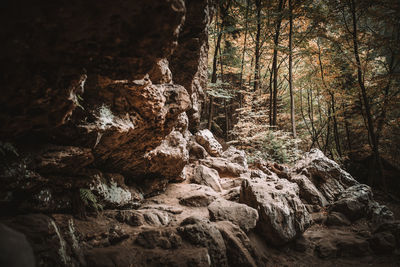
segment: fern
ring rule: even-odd
[[[5,157],[8,154],[13,154],[13,155],[18,157],[19,155],[16,149],[11,143],[7,142],[1,142],[0,140],[0,154]]]
[[[97,198],[92,192],[91,190],[82,188],[80,190],[80,196],[81,200],[85,203],[85,205],[90,207],[94,209],[97,212],[103,210],[103,206],[102,205],[98,203]]]

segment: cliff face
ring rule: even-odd
[[[370,188],[357,182],[347,173],[317,150],[311,151],[295,166],[289,167],[261,161],[248,167],[245,153],[232,147],[224,150],[209,130],[198,130],[207,77],[207,27],[212,11],[208,0],[147,0],[143,1],[103,0],[71,1],[18,0],[3,2],[0,19],[1,51],[0,154],[0,266],[33,266],[33,258],[38,266],[250,266],[324,264],[320,258],[346,255],[351,257],[393,252],[400,243],[400,224],[394,221],[392,212],[375,202]],[[270,247],[285,247],[281,251]]]
[[[25,166],[18,171],[29,172],[29,177],[19,177],[18,185],[2,184],[10,191],[2,190],[16,204],[20,204],[14,189],[21,189],[26,182],[30,184],[21,193],[32,195],[42,190],[56,191],[62,195],[65,190],[87,188],[99,183],[95,177],[100,176],[110,183],[107,173],[118,175],[118,184],[124,188],[124,182],[139,185],[146,194],[158,190],[158,180],[177,179],[188,160],[187,141],[189,137],[188,126],[193,130],[197,129],[207,70],[207,27],[209,16],[207,1],[154,1],[140,2],[128,1],[7,1],[2,11],[1,21],[4,26],[0,31],[2,37],[1,62],[1,77],[2,91],[0,121],[0,140],[14,144],[19,154],[18,161],[9,164]],[[63,188],[66,184],[54,181],[67,180],[68,188]],[[64,209],[66,205],[58,205]]]

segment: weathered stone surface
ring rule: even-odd
[[[337,229],[324,229],[316,228],[306,232],[304,236],[308,244],[313,244],[314,246],[310,248],[314,250],[317,255],[322,258],[330,258],[355,256],[358,257],[367,255],[371,253],[370,247],[368,242],[366,238],[361,237],[354,233],[350,231],[343,230]]]
[[[189,154],[186,148],[187,143],[182,134],[176,131],[172,131],[162,142],[158,147],[148,153],[144,156],[147,162],[147,173],[159,173],[163,176],[167,178],[172,179],[180,175],[184,167],[188,162],[189,158]]]
[[[304,205],[298,196],[299,190],[297,185],[284,179],[273,182],[273,181],[268,182],[260,179],[248,180],[243,181],[240,196],[240,202],[248,205],[256,209],[259,214],[259,220],[257,224],[257,229],[262,236],[271,244],[277,246],[282,245],[292,240],[304,232],[310,224],[310,216]]]
[[[149,73],[149,77],[152,81],[153,83],[158,84],[172,83],[172,74],[169,68],[169,63],[167,59],[163,58],[164,59],[158,59],[156,63],[150,71]]]
[[[396,248],[396,239],[394,235],[392,233],[388,232],[379,232],[374,234],[372,238],[369,240],[370,242],[371,247],[376,253],[381,254],[387,254],[393,252]]]
[[[183,238],[189,242],[195,245],[207,247],[211,260],[211,266],[228,266],[226,252],[226,247],[222,235],[214,225],[208,221],[200,218],[194,217],[188,217],[181,223],[181,227],[178,228],[178,231]]]
[[[93,118],[93,122],[79,124],[84,136],[89,138],[88,142],[93,144],[96,159],[107,168],[119,169],[120,172],[133,178],[138,178],[142,175],[155,174],[169,178],[182,170],[187,158],[186,143],[178,144],[178,140],[184,142],[182,134],[177,132],[170,134],[180,114],[190,107],[190,100],[186,90],[182,86],[169,84],[153,85],[145,80],[117,84],[107,87],[101,91],[104,95],[97,96],[104,104],[96,108]],[[163,166],[156,168],[153,161],[161,158],[179,164],[172,175],[170,169]],[[122,98],[117,102],[113,99],[118,97]],[[169,155],[168,149],[173,150]]]
[[[221,156],[222,152],[222,147],[220,143],[215,139],[212,133],[207,128],[196,133],[195,138],[197,142],[198,143],[205,148],[206,151],[212,156],[217,156],[215,157]]]
[[[234,163],[224,158],[220,157],[207,157],[209,158],[202,159],[201,158],[200,163],[204,165],[214,169],[218,171],[218,172],[221,177],[238,177],[242,174],[246,172],[247,170],[239,164],[238,163]]]
[[[211,194],[206,192],[202,192],[194,191],[189,194],[189,195],[182,198],[179,201],[180,204],[185,206],[196,207],[205,207],[209,205],[211,203],[217,198],[217,194]]]
[[[222,153],[222,157],[223,157],[229,160],[230,162],[238,164],[244,168],[246,171],[248,168],[248,167],[246,155],[244,151],[243,150],[239,150],[232,146],[229,147],[229,148]]]
[[[342,213],[351,220],[353,221],[368,215],[370,205],[373,201],[372,196],[372,192],[369,186],[363,184],[359,184],[348,188],[342,192],[337,201],[332,204],[330,208],[332,211],[336,211]]]
[[[201,111],[201,107],[204,100],[204,91],[207,87],[208,75],[208,62],[207,58],[208,50],[208,24],[212,16],[213,10],[211,2],[206,0],[200,1],[186,1],[186,11],[185,22],[179,35],[178,46],[171,60],[170,68],[173,74],[173,78],[175,83],[183,85],[187,90],[191,98],[192,106],[187,112],[189,120],[189,129],[193,134],[198,130],[200,123]]]
[[[220,181],[221,187],[226,190],[234,188],[240,186],[245,178],[237,177],[239,178],[221,178]]]
[[[370,203],[369,210],[368,218],[370,218],[371,222],[375,225],[380,225],[387,222],[390,222],[394,221],[394,216],[393,212],[386,207],[387,206],[381,205],[376,201],[372,201],[374,202]]]
[[[146,210],[151,209],[163,211],[173,214],[181,214],[183,211],[180,207],[167,205],[165,204],[145,204],[140,207],[141,210]]]
[[[24,10],[13,5],[8,5],[3,20],[8,22],[8,26],[1,31],[2,38],[14,34],[4,45],[2,66],[9,66],[1,69],[6,87],[0,105],[6,110],[1,114],[2,134],[21,134],[33,129],[36,130],[49,129],[66,123],[71,114],[77,110],[77,95],[82,95],[90,86],[90,80],[98,74],[106,73],[112,79],[142,78],[156,63],[159,58],[166,58],[172,54],[185,13],[184,2],[176,0],[172,2],[150,1],[145,5],[138,5],[121,1],[96,3],[94,6],[98,12],[90,13],[81,2],[34,5],[28,1],[20,2],[20,6],[24,6]],[[15,114],[12,121],[5,117],[11,110]],[[152,22],[147,19],[153,14],[153,10],[159,10],[158,15],[153,17]],[[38,38],[29,38],[24,34],[29,31]],[[12,43],[17,41],[20,45],[16,46]],[[14,14],[22,14],[21,18]],[[16,96],[28,96],[23,98]],[[115,4],[114,8],[109,7]],[[35,19],[40,16],[40,20]]]
[[[289,177],[289,169],[287,166],[278,164],[279,163],[275,163],[263,160],[257,160],[254,164],[256,167],[268,175],[271,175],[272,173],[276,174],[279,178],[283,178],[288,179]]]
[[[134,201],[137,201],[129,190],[124,183],[124,176],[117,174],[103,174],[99,172],[99,173],[93,175],[89,188],[97,197],[97,201],[105,207],[129,207],[134,205]]]
[[[231,189],[223,195],[223,198],[230,201],[239,202],[240,194],[240,186],[236,187]]]
[[[20,4],[24,10],[11,5],[6,6],[4,20],[10,26],[3,29],[0,35],[8,40],[11,34],[14,41],[5,41],[2,53],[2,64],[1,81],[6,84],[1,101],[0,121],[3,127],[0,131],[1,140],[21,140],[16,138],[26,137],[34,143],[33,150],[52,144],[67,150],[59,153],[53,149],[42,154],[31,151],[33,155],[39,155],[33,167],[41,175],[45,173],[73,173],[92,163],[104,173],[118,172],[138,183],[144,177],[158,175],[162,178],[175,179],[187,160],[187,152],[182,149],[185,144],[179,140],[181,147],[171,145],[171,131],[178,131],[186,138],[189,121],[185,111],[191,110],[192,125],[196,125],[204,87],[207,81],[207,29],[209,12],[207,1],[185,2],[181,0],[168,1],[150,0],[145,4],[114,2],[93,3],[89,12],[86,4],[78,2],[35,5],[28,1],[22,0]],[[177,81],[174,85],[169,65],[178,65],[174,57],[178,58],[185,74],[177,74]],[[26,37],[26,32],[32,32],[36,38]],[[165,166],[158,166],[154,161],[165,162]]]
[[[0,223],[0,252],[0,266],[18,266],[35,267],[35,260],[32,248],[23,234],[12,229]]]
[[[63,224],[61,224],[52,218],[43,214],[28,214],[18,216],[9,221],[8,225],[19,232],[23,233],[28,241],[32,246],[33,251],[35,255],[35,259],[37,263],[39,262],[44,265],[51,266],[72,266],[85,265],[84,259],[80,256],[79,240],[75,234],[74,221],[71,217],[64,219]],[[21,243],[19,249],[22,249],[23,243]],[[78,241],[74,244],[73,240]],[[29,248],[25,247],[27,252]]]
[[[327,205],[329,203],[328,202],[325,198],[312,182],[306,176],[302,175],[292,175],[289,180],[296,183],[299,187],[299,191],[300,197],[306,201],[306,203],[315,205],[319,205],[323,207]]]
[[[143,247],[147,249],[153,249],[157,248],[168,249],[175,249],[181,246],[182,241],[180,236],[176,233],[175,229],[163,228],[162,230],[158,229],[148,229],[141,232],[136,239],[136,243]]]
[[[316,187],[320,191],[327,201],[331,202],[335,201],[338,195],[347,188],[358,183],[350,174],[341,169],[339,165],[335,162],[326,157],[319,149],[313,149],[303,157],[305,158],[297,162],[294,168],[294,172],[306,175]]]
[[[137,211],[125,210],[119,210],[115,217],[119,222],[129,224],[127,225],[136,226],[140,226],[144,224],[144,219],[143,214]]]
[[[331,212],[327,217],[326,224],[330,226],[347,226],[351,225],[351,222],[342,214],[338,212]]]
[[[94,158],[91,149],[85,148],[66,146],[67,147],[59,146],[49,146],[41,151],[41,153],[34,158],[35,164],[35,168],[41,173],[75,173],[80,171],[84,167],[88,165],[94,161]]]
[[[205,157],[209,156],[209,155],[203,146],[199,145],[195,140],[190,140],[189,143],[188,148],[189,146],[189,155],[191,160],[195,160],[207,158]]]
[[[322,224],[326,223],[327,219],[327,216],[326,212],[314,212],[316,213],[312,213],[311,216],[313,223],[320,224]]]
[[[217,171],[215,170],[202,165],[198,165],[195,169],[194,171],[194,175],[192,179],[192,182],[204,185],[206,185],[218,192],[221,192],[222,190],[219,180],[219,176]]]
[[[154,250],[146,250],[141,247],[133,247],[121,249],[121,247],[114,247],[103,247],[90,250],[86,255],[87,262],[88,266],[98,266],[102,267],[115,266],[164,266],[164,265],[171,266],[192,266],[199,267],[211,265],[210,258],[207,249],[194,247],[186,248],[179,248],[179,258],[176,256],[178,253],[171,253],[171,250],[156,249]]]
[[[262,259],[261,255],[257,249],[251,242],[245,233],[238,227],[230,222],[226,221],[216,223],[216,226],[224,238],[229,266],[251,266],[253,267],[258,266],[262,266],[266,264],[266,259]]]
[[[236,225],[237,225],[246,232],[247,232],[255,227],[258,219],[258,214],[256,210],[246,205],[230,201],[223,199],[217,199],[208,206],[208,209],[210,213],[210,217],[212,221],[222,221],[226,220],[231,222]]]

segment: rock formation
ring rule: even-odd
[[[0,19],[2,23],[1,72],[2,92],[0,118],[0,205],[2,212],[0,219],[1,241],[0,265],[17,266],[32,266],[32,248],[37,266],[266,266],[283,264],[282,257],[289,264],[310,261],[305,251],[319,256],[311,259],[319,263],[323,257],[360,256],[392,252],[399,248],[400,229],[390,210],[376,202],[369,186],[360,184],[319,150],[313,150],[291,168],[261,161],[249,167],[244,152],[230,146],[226,151],[209,130],[199,130],[201,106],[207,81],[207,27],[212,11],[210,0],[150,0],[141,2],[123,1],[5,1]],[[7,240],[12,239],[25,248],[21,252]],[[293,256],[282,255],[282,247],[297,255]],[[5,248],[10,256],[3,258]]]

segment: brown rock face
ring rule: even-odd
[[[173,75],[174,82],[184,86],[187,90],[193,104],[191,108],[187,113],[189,118],[189,130],[193,133],[197,131],[199,126],[201,113],[201,105],[204,99],[204,94],[203,90],[207,85],[207,72],[208,34],[206,26],[208,22],[208,18],[211,17],[212,10],[209,6],[209,1],[187,0],[187,13],[185,18],[185,22],[179,35],[178,46],[171,61],[171,68]]]
[[[0,140],[14,144],[20,158],[14,166],[28,163],[28,171],[33,171],[39,182],[33,181],[37,192],[46,180],[46,187],[53,187],[53,180],[76,173],[89,182],[57,186],[57,192],[90,184],[86,169],[95,169],[102,172],[123,174],[121,186],[128,181],[143,187],[145,179],[177,179],[189,159],[187,145],[189,124],[192,130],[197,127],[207,72],[207,26],[209,18],[208,1],[192,1],[174,0],[170,1],[152,0],[139,3],[135,1],[52,1],[32,1],[21,0],[3,2],[0,34],[2,38],[0,58],[0,78],[2,94],[0,101]],[[25,184],[25,177],[19,177],[20,184]],[[4,175],[9,181],[14,174]],[[2,187],[8,191],[9,185]]]

